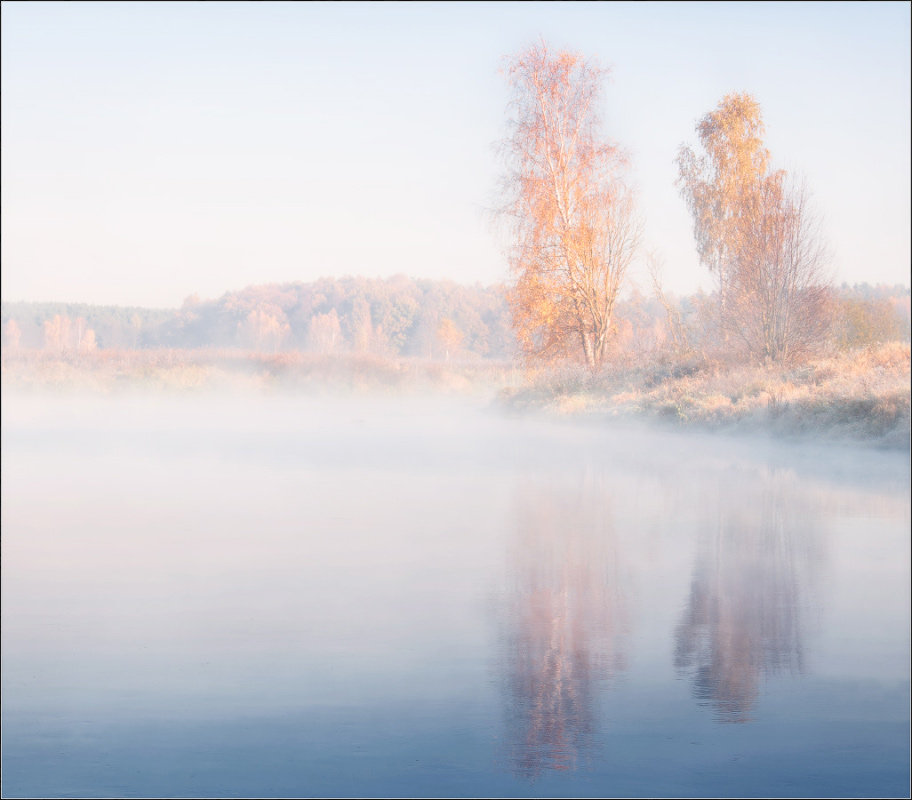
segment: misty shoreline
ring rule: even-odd
[[[222,349],[195,350],[98,351],[90,354],[54,354],[32,351],[2,352],[2,392],[103,394],[140,393],[189,395],[210,391],[226,394],[381,397],[392,398],[417,394],[473,400],[502,413],[599,425],[611,422],[646,423],[664,430],[689,430],[717,435],[759,435],[798,442],[847,444],[869,448],[906,451],[910,450],[910,345],[896,342],[790,367],[705,364],[654,364],[648,368],[617,368],[597,374],[575,368],[531,371],[511,362],[487,360],[453,362],[351,355],[325,356],[292,352],[267,354]]]
[[[898,342],[819,359],[791,367],[705,364],[656,365],[650,369],[622,370],[597,376],[570,371],[546,376],[516,390],[505,390],[500,401],[516,411],[536,411],[552,417],[566,417],[596,423],[614,419],[647,421],[670,430],[685,429],[718,434],[757,434],[797,441],[842,443],[891,450],[910,450],[910,345]]]
[[[636,409],[606,404],[597,409],[562,410],[543,406],[518,408],[511,399],[505,402],[498,400],[498,405],[510,414],[576,426],[606,427],[610,426],[637,427],[654,432],[685,435],[704,435],[722,440],[755,441],[801,446],[829,446],[867,452],[906,453],[911,451],[909,418],[883,430],[878,430],[878,425],[844,421],[853,413],[850,407],[830,408],[828,416],[799,407],[783,412],[758,413],[724,419],[693,419],[679,418],[651,409]]]

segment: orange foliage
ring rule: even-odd
[[[502,211],[512,222],[515,243],[510,264],[517,278],[509,297],[518,340],[525,355],[546,360],[582,356],[591,368],[599,367],[605,359],[617,296],[638,240],[639,228],[634,218],[631,195],[621,177],[626,161],[619,148],[602,138],[597,107],[605,70],[575,53],[561,52],[552,55],[543,43],[521,52],[505,69],[513,91],[511,134],[504,146],[508,171],[505,180],[506,207]]]
[[[809,196],[803,185],[789,181],[784,170],[770,171],[769,154],[761,140],[764,128],[758,103],[748,94],[725,96],[716,109],[702,118],[697,126],[702,155],[683,145],[678,153],[679,187],[693,215],[695,236],[701,261],[715,274],[718,283],[719,317],[723,332],[755,358],[782,361],[805,355],[823,340],[828,330],[831,312],[829,283],[822,269],[826,259],[817,221],[810,209]]]

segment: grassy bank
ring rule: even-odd
[[[3,390],[34,391],[54,390],[110,393],[125,390],[188,392],[200,390],[315,393],[356,392],[389,394],[428,391],[498,398],[499,405],[510,410],[584,419],[632,418],[653,420],[676,426],[855,441],[891,448],[910,448],[910,345],[896,342],[823,358],[796,367],[729,365],[711,361],[656,362],[648,366],[611,368],[597,375],[571,367],[526,373],[508,363],[485,361],[448,362],[349,355],[323,355],[300,353],[261,354],[237,350],[104,350],[82,354],[50,353],[36,350],[4,351],[2,355]]]
[[[910,345],[896,342],[820,359],[796,367],[731,365],[697,361],[681,364],[655,364],[647,368],[616,369],[594,376],[578,370],[549,371],[533,376],[526,387],[502,392],[502,402],[515,410],[538,410],[554,415],[591,418],[610,417],[633,417],[664,421],[668,424],[717,430],[767,432],[785,436],[851,440],[891,448],[910,448]]]

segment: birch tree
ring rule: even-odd
[[[763,144],[764,125],[759,105],[750,94],[726,95],[715,109],[703,117],[696,126],[701,148],[700,152],[682,144],[677,159],[679,171],[678,186],[693,216],[695,241],[701,261],[717,278],[719,324],[726,342],[743,347],[752,356],[762,360],[785,361],[806,353],[825,337],[829,322],[829,281],[825,271],[827,257],[818,220],[811,208],[808,189],[781,170],[771,170],[769,153]]]
[[[505,73],[512,91],[509,135],[504,144],[503,212],[511,223],[512,245],[510,263],[515,280],[509,295],[514,327],[525,356],[536,359],[581,358],[594,370],[604,363],[608,350],[616,300],[638,243],[640,226],[635,216],[631,192],[623,179],[627,161],[618,147],[602,136],[599,108],[602,85],[609,71],[573,52],[551,52],[542,41],[509,60]]]
[[[715,275],[719,292],[720,306],[724,309],[728,296],[728,283],[738,249],[742,226],[750,195],[756,192],[768,170],[769,154],[762,141],[765,130],[759,104],[749,94],[731,94],[724,97],[715,110],[707,114],[697,123],[696,128],[702,152],[697,152],[685,144],[680,147],[677,159],[679,174],[678,186],[686,201],[694,221],[694,233],[700,260]]]

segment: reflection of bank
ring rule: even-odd
[[[514,771],[531,779],[548,769],[573,769],[592,744],[596,726],[599,685],[620,666],[618,643],[622,607],[608,495],[588,480],[578,488],[567,490],[539,484],[525,486],[517,497],[516,534],[510,566],[511,585],[508,590],[504,662],[510,763]]]
[[[763,677],[785,672],[797,673],[803,671],[801,596],[811,562],[811,548],[814,543],[805,501],[788,490],[788,476],[730,476],[721,487],[718,499],[706,505],[713,518],[707,522],[694,568],[688,603],[675,635],[675,666],[692,676],[694,697],[700,702],[712,706],[720,722],[748,722]]]

